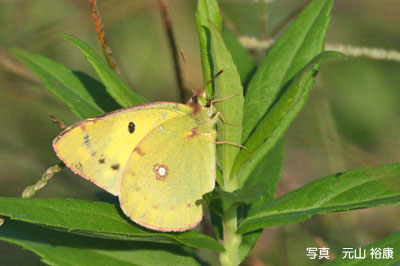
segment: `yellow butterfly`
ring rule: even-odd
[[[89,180],[119,198],[121,208],[130,219],[147,228],[160,231],[184,231],[192,228],[199,224],[203,216],[203,206],[197,202],[204,194],[214,190],[216,173],[216,133],[214,126],[218,116],[214,108],[205,106],[205,91],[199,90],[187,105],[173,102],[156,102],[119,110],[74,124],[66,129],[54,139],[53,146],[59,158],[75,173]]]

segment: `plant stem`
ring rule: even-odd
[[[242,236],[240,234],[236,234],[237,228],[237,207],[232,207],[225,212],[222,218],[223,231],[223,235],[225,251],[220,254],[220,261],[222,266],[235,266],[239,264],[239,248],[242,240]],[[238,185],[237,179],[232,179],[225,183],[226,190],[231,192],[237,189]]]
[[[111,47],[107,43],[103,24],[99,9],[98,7],[97,0],[89,0],[90,5],[91,7],[91,11],[95,26],[96,31],[98,36],[98,39],[100,43],[102,48],[103,54],[109,66],[120,76],[122,76],[122,72],[121,71],[118,67],[112,53]]]
[[[184,86],[184,83],[183,78],[181,72],[179,61],[179,56],[178,49],[172,26],[172,23],[170,19],[166,0],[158,0],[158,3],[160,8],[161,14],[164,24],[165,30],[166,30],[170,48],[173,60],[174,60],[175,74],[178,86],[180,97],[183,103],[186,99],[185,94],[186,90]]]

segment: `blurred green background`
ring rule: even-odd
[[[75,70],[83,71],[96,78],[94,71],[78,50],[54,35],[61,32],[70,33],[85,41],[101,53],[90,12],[88,0],[0,0],[0,196],[19,197],[24,188],[36,182],[47,168],[58,162],[51,146],[51,140],[61,131],[48,119],[51,114],[68,124],[78,121],[67,107],[43,86],[35,75],[13,58],[8,52],[9,48],[16,47],[47,56]],[[332,62],[323,65],[308,104],[288,131],[283,176],[278,195],[282,195],[300,187],[314,179],[351,168],[400,162],[400,62],[383,61],[361,58],[349,58],[348,60]],[[179,101],[171,56],[156,0],[102,0],[99,4],[108,40],[124,78],[139,92],[152,101],[164,100]],[[400,229],[399,223],[400,207],[384,207],[318,216],[300,224],[266,229],[248,261],[247,265],[309,265],[320,263],[306,258],[306,248],[314,246],[329,246],[339,257],[342,247],[357,247],[384,237]],[[400,0],[336,0],[327,42],[400,50]],[[196,1],[170,0],[170,14],[179,48],[185,51],[192,82],[195,88],[202,86],[202,77],[195,15]],[[35,197],[49,198],[56,197],[115,201],[115,199],[83,179],[65,169],[57,175]],[[250,0],[220,0],[220,6],[230,26],[243,36],[263,37],[258,2]],[[267,21],[267,34],[271,33],[285,18],[305,1],[293,0],[277,0],[266,5]],[[36,256],[16,246],[0,242],[0,265],[42,265]],[[264,51],[252,52],[256,61],[263,57]]]

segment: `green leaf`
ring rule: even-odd
[[[400,260],[400,256],[398,252],[400,249],[400,231],[386,238],[377,241],[370,244],[361,248],[366,250],[366,259],[353,259],[351,260],[347,259],[343,259],[342,256],[338,256],[336,259],[327,262],[322,265],[327,266],[382,266],[397,265]],[[370,254],[372,248],[376,249],[380,247],[381,251],[385,248],[393,248],[393,259],[373,259]]]
[[[319,179],[272,202],[267,201],[265,205],[261,207],[258,213],[248,217],[239,225],[238,232],[243,233],[248,232],[270,226],[296,223],[308,219],[314,215],[337,211],[342,211],[361,208],[400,204],[400,164],[393,164],[374,168],[363,168],[348,171],[342,174],[337,174]]]
[[[218,4],[216,0],[199,0],[196,14],[200,45],[200,51],[202,63],[203,71],[203,79],[205,83],[209,81],[213,77],[214,73],[219,71],[214,68],[211,55],[211,43],[210,22],[214,24],[217,28],[219,32],[221,32],[222,26],[222,20],[219,9]],[[208,96],[213,96],[213,83],[209,83],[205,89]]]
[[[246,183],[242,188],[233,192],[228,192],[217,187],[214,191],[203,196],[210,203],[211,217],[213,222],[214,230],[217,236],[221,238],[221,215],[227,212],[230,208],[239,206],[244,208],[237,208],[242,211],[239,219],[258,212],[260,205],[264,204],[275,199],[277,190],[281,175],[283,160],[284,141],[282,139],[267,155],[262,162],[256,169]],[[242,262],[252,250],[263,230],[257,230],[242,235],[242,240],[239,251],[239,261]]]
[[[276,144],[283,136],[289,126],[306,103],[312,87],[319,63],[324,60],[337,57],[343,56],[341,53],[329,51],[317,56],[308,64],[303,69],[293,80],[277,102],[259,124],[254,132],[245,144],[251,153],[241,150],[235,164],[234,174],[238,176],[239,180],[239,184],[244,184],[249,176],[264,157]]]
[[[49,89],[70,107],[73,112],[81,119],[92,117],[105,113],[107,106],[101,106],[97,103],[94,95],[101,92],[103,88],[99,87],[91,88],[87,86],[82,80],[80,75],[63,65],[43,56],[35,54],[19,49],[12,49],[11,53],[25,64],[30,69],[37,74],[47,88]]]
[[[122,213],[118,206],[112,204],[101,202],[93,202],[69,199],[34,199],[12,198],[0,198],[0,214],[16,220],[47,226],[61,230],[67,230],[72,232],[72,233],[107,239],[132,240],[182,244],[192,247],[223,251],[223,247],[214,239],[205,235],[193,232],[177,233],[163,233],[146,229],[132,222],[126,217]]]
[[[223,230],[222,221],[222,217],[211,209],[211,206],[210,208],[210,216],[214,233],[218,241],[223,239]]]
[[[324,43],[326,36],[330,19],[330,14],[334,0],[315,0],[305,9],[291,26],[286,31],[273,46],[264,60],[248,86],[245,98],[243,129],[243,143],[246,141],[258,123],[265,115],[277,98],[283,86],[290,80],[315,56],[323,51]]]
[[[262,229],[261,229],[259,230],[258,230],[242,234],[242,241],[239,248],[239,261],[240,263],[243,262],[252,251],[254,247],[261,235],[262,231]]]
[[[78,78],[88,91],[91,95],[98,106],[107,113],[113,111],[120,109],[121,109],[121,107],[107,92],[105,87],[101,82],[85,73],[84,73],[80,71],[74,71],[74,75]]]
[[[205,199],[210,202],[211,217],[214,231],[218,239],[222,239],[221,215],[229,209],[236,206],[241,205],[237,210],[242,210],[242,214],[238,216],[240,218],[258,211],[260,205],[264,203],[275,199],[277,190],[281,175],[283,160],[284,141],[280,141],[267,155],[248,180],[243,188],[233,192],[234,193],[223,191],[218,187],[211,193],[204,195]],[[243,234],[241,244],[239,248],[239,261],[243,262],[252,250],[260,237],[262,230],[258,230]],[[249,204],[244,206],[242,204]]]
[[[238,70],[243,87],[246,87],[248,81],[255,69],[256,68],[256,64],[245,47],[242,45],[236,35],[231,31],[224,29],[222,33],[223,38],[228,49],[231,53],[234,62]]]
[[[220,215],[226,212],[231,208],[236,207],[242,204],[250,204],[254,201],[259,199],[261,194],[265,193],[264,189],[257,186],[253,187],[240,189],[233,192],[229,192],[221,189],[220,187],[216,187],[212,192],[203,195],[203,198],[207,201],[211,203],[211,209],[216,213]]]
[[[281,140],[262,160],[252,173],[243,188],[257,186],[260,188],[260,192],[254,200],[244,210],[245,213],[241,215],[243,217],[257,213],[261,205],[269,200],[271,201],[275,199],[279,183],[282,175],[284,145],[285,141]],[[262,230],[258,230],[249,232],[242,235],[242,242],[239,249],[239,258],[240,262],[244,261],[253,249],[259,238],[261,236]]]
[[[241,139],[241,133],[242,129],[239,125],[242,123],[243,111],[243,89],[241,85],[240,77],[230,53],[226,47],[222,37],[215,26],[211,25],[210,29],[212,34],[212,55],[213,63],[217,71],[224,69],[224,71],[216,80],[216,84],[215,99],[223,99],[215,104],[217,109],[222,115],[226,121],[226,123],[222,122],[218,124],[218,141],[227,141],[233,143],[240,143]],[[222,167],[224,183],[229,184],[225,181],[230,178],[233,164],[240,149],[238,146],[223,144],[217,147],[219,163]]]
[[[108,93],[114,98],[116,102],[124,108],[141,104],[148,102],[144,97],[134,91],[117,75],[97,53],[88,45],[82,41],[71,35],[65,34],[59,34],[61,37],[77,46],[78,49],[85,55],[87,59],[92,65],[96,71],[101,80],[104,84]]]
[[[96,239],[51,230],[25,223],[7,220],[0,230],[0,239],[4,241],[18,245],[35,253],[41,257],[43,262],[50,265],[70,266],[74,265],[201,265],[196,259],[189,255],[182,249],[177,246],[153,243],[149,243]]]
[[[254,210],[258,208],[258,202],[264,202],[269,199],[270,201],[275,200],[277,191],[282,175],[282,171],[284,155],[283,156],[284,151],[285,143],[282,138],[266,155],[260,162],[250,175],[243,187],[253,187],[257,186],[261,188],[260,190],[261,192],[257,201],[253,201],[251,206],[250,213],[251,215]]]

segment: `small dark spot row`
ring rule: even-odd
[[[85,133],[83,137],[85,146],[88,147],[90,146],[90,141],[89,134]]]
[[[78,170],[78,171],[83,172],[83,166],[81,162],[76,162],[78,163],[74,163],[73,166],[74,167]]]
[[[116,163],[117,164],[113,164],[110,166],[112,170],[119,170],[120,166],[120,164]],[[105,158],[100,158],[98,161],[99,164],[105,164]]]

